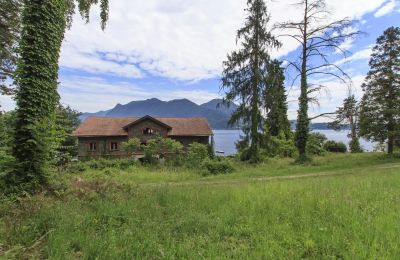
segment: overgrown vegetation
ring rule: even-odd
[[[195,172],[168,168],[153,169],[147,166],[135,165],[125,169],[112,168],[96,169],[89,168],[77,173],[62,174],[64,181],[63,188],[51,196],[42,194],[21,198],[16,202],[4,201],[0,203],[0,257],[11,258],[89,258],[112,259],[135,258],[196,258],[200,255],[204,258],[308,258],[395,258],[399,253],[398,240],[400,232],[397,213],[400,209],[397,199],[400,188],[398,159],[380,154],[366,154],[317,156],[311,165],[294,165],[291,159],[270,159],[267,163],[249,167],[237,161],[231,161],[239,170],[228,176],[223,175],[203,177]],[[301,178],[305,174],[318,175],[322,173],[333,176]],[[291,180],[266,178],[281,178],[287,175],[299,177]]]

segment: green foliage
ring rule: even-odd
[[[224,100],[228,105],[233,102],[239,100],[240,103],[238,108],[232,115],[230,122],[232,124],[240,124],[252,151],[248,153],[250,157],[257,156],[261,136],[259,131],[263,126],[261,111],[263,101],[263,93],[265,89],[265,82],[263,79],[267,72],[266,70],[270,57],[268,50],[270,48],[277,48],[281,44],[276,40],[268,29],[267,24],[270,18],[267,12],[267,8],[263,0],[249,0],[247,3],[247,17],[243,28],[238,31],[237,36],[238,41],[241,45],[239,51],[234,51],[228,55],[227,60],[223,63],[224,67],[222,79],[222,88],[227,91]]]
[[[205,159],[209,158],[209,154],[207,145],[202,144],[198,143],[193,143],[189,145],[186,158],[186,164],[191,168],[195,168],[199,166]]]
[[[174,164],[179,164],[183,151],[183,145],[179,142],[169,138],[165,138],[160,136],[157,137],[149,140],[146,145],[142,146],[142,148],[145,154],[145,161],[152,164],[158,162],[158,159],[165,159],[170,162]]]
[[[383,35],[378,38],[375,46],[374,46],[369,64],[371,68],[363,85],[364,95],[361,102],[360,129],[361,136],[373,141],[381,143],[387,142],[388,146],[388,153],[393,153],[396,140],[400,139],[400,46],[400,27],[391,27],[384,31]]]
[[[282,157],[295,157],[297,154],[296,146],[295,145],[293,135],[288,137],[287,136],[283,131],[278,134],[278,136],[267,136],[266,138],[265,149],[268,156],[273,157],[277,156]]]
[[[67,25],[71,24],[72,16],[75,11],[75,0],[60,0],[36,1],[24,0],[23,5],[21,38],[19,44],[19,58],[17,63],[16,80],[18,91],[16,96],[17,112],[16,128],[13,153],[17,161],[14,174],[8,176],[7,185],[14,186],[22,186],[29,191],[47,183],[46,172],[46,166],[51,156],[54,146],[45,139],[49,136],[54,136],[53,130],[56,110],[59,100],[57,91],[58,69],[58,61],[62,42]],[[78,6],[81,13],[87,20],[90,6],[99,1],[84,1],[78,1]],[[101,0],[101,18],[104,26],[108,11],[108,0]]]
[[[84,172],[84,171],[88,169],[97,170],[104,170],[108,168],[112,168],[121,170],[125,170],[133,166],[137,166],[138,164],[137,160],[131,159],[107,159],[101,158],[101,159],[86,161],[88,162],[79,162],[73,163],[69,166],[68,171],[74,173]]]
[[[268,76],[265,83],[266,87],[264,91],[264,108],[266,111],[267,116],[265,124],[265,132],[269,135],[275,137],[279,136],[283,133],[286,139],[292,138],[292,134],[290,122],[288,119],[287,113],[288,109],[286,92],[285,87],[285,78],[283,68],[281,68],[282,62],[274,60],[268,64],[268,68],[267,72]]]
[[[315,165],[293,165],[291,160],[281,159],[265,164],[243,168],[229,175],[210,176],[205,179],[197,174],[191,174],[184,171],[162,171],[124,172],[109,175],[103,171],[91,171],[79,176],[72,175],[68,192],[60,197],[39,194],[18,199],[15,203],[8,201],[0,204],[0,231],[1,257],[15,259],[147,259],[151,258],[172,259],[196,259],[200,258],[219,259],[289,259],[298,258],[321,259],[396,259],[400,252],[397,239],[399,234],[398,215],[400,208],[398,201],[399,184],[397,161],[381,154],[332,154],[314,159]],[[265,177],[290,175],[297,176],[321,172],[333,174],[329,177],[302,178],[274,181],[256,181]]]
[[[351,95],[343,101],[343,105],[337,109],[336,113],[336,117],[334,121],[328,124],[328,127],[338,131],[343,130],[350,126],[350,134],[351,140],[349,144],[350,150],[352,153],[356,153],[363,152],[359,142],[359,132],[358,134],[359,126],[359,106],[357,101],[354,95]]]
[[[122,145],[122,149],[126,152],[130,154],[134,153],[141,150],[141,143],[139,139],[137,138],[130,138],[127,142],[123,142]]]
[[[324,135],[320,133],[310,133],[307,145],[307,154],[314,155],[323,155],[325,152],[324,145],[327,140],[327,137]]]
[[[51,0],[44,3],[29,1],[24,1],[24,11],[22,17],[22,29],[20,47],[20,57],[17,70],[16,78],[19,89],[16,96],[17,108],[17,120],[16,125],[14,155],[18,162],[14,176],[10,178],[10,185],[17,185],[25,183],[34,183],[38,185],[46,183],[46,163],[49,158],[49,146],[44,139],[51,135],[54,113],[59,97],[57,93],[58,63],[59,54],[66,23],[65,18],[66,6],[63,0]]]
[[[8,79],[12,80],[17,58],[17,54],[16,50],[20,34],[20,16],[22,5],[22,0],[0,0],[1,11],[0,12],[0,71],[0,95],[9,95],[14,94],[14,89],[6,83],[7,78]]]
[[[359,138],[352,138],[352,139],[349,143],[349,148],[352,154],[353,153],[362,153],[363,151],[363,147],[362,149],[361,145],[359,141]]]
[[[323,147],[325,148],[323,149],[329,152],[340,153],[346,153],[347,151],[347,145],[342,142],[337,142],[330,140],[329,140],[325,142]]]
[[[207,171],[202,174],[204,175],[208,175],[227,174],[231,173],[235,170],[231,162],[227,159],[217,157],[213,159],[208,159],[204,160],[201,167]]]
[[[0,112],[0,150],[4,150],[8,152],[10,152],[12,148],[15,129],[15,122],[16,116],[14,111],[9,111],[11,112],[6,112],[4,113]]]

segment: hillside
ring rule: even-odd
[[[124,105],[118,104],[112,110],[102,111],[95,113],[84,113],[81,117],[82,120],[89,116],[123,117],[132,116],[140,116],[149,115],[157,117],[177,117],[181,118],[188,117],[204,117],[208,119],[210,126],[214,129],[228,129],[228,123],[231,113],[237,108],[234,104],[228,108],[224,106],[216,106],[223,100],[219,99],[215,99],[201,105],[199,105],[187,99],[183,99],[168,101],[163,101],[155,98],[141,101],[133,101]]]
[[[121,117],[133,116],[138,117],[148,115],[156,117],[176,117],[180,118],[191,117],[203,117],[207,118],[212,129],[216,130],[227,129],[232,129],[228,126],[228,122],[232,113],[237,109],[237,105],[233,104],[228,107],[222,104],[222,99],[214,99],[203,104],[199,105],[187,99],[180,99],[168,101],[162,101],[155,98],[139,101],[133,101],[124,105],[118,104],[113,108],[109,110],[101,111],[94,113],[83,113],[80,118],[82,120],[90,116]],[[314,130],[327,130],[328,128],[327,123],[313,123],[309,127]],[[296,120],[291,120],[291,126],[294,130],[296,125]]]

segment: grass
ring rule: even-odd
[[[237,171],[227,176],[201,177],[193,171],[166,168],[162,171],[140,167],[124,171],[111,170],[97,171],[90,170],[79,175],[68,175],[65,179],[70,180],[68,190],[58,197],[40,194],[14,202],[0,203],[0,257],[16,258],[31,257],[57,259],[81,259],[185,258],[189,259],[206,258],[212,259],[233,258],[279,259],[284,258],[337,259],[399,259],[400,221],[400,160],[376,154],[332,155],[315,159],[312,165],[305,166],[293,165],[291,160],[271,160],[261,166],[236,165]],[[269,177],[294,176],[320,173],[331,174],[331,176],[290,179],[265,179]]]

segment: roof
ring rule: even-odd
[[[213,134],[206,118],[160,118],[156,117],[154,118],[147,116],[145,117],[125,117],[121,118],[103,117],[89,117],[74,131],[73,135],[79,137],[90,137],[113,136],[127,136],[127,132],[124,128],[143,120],[147,118],[157,120],[169,129],[168,136],[210,136]]]
[[[162,122],[155,118],[147,115],[147,116],[142,117],[138,119],[123,127],[124,129],[128,129],[130,127],[146,120],[150,120],[158,124],[163,126],[168,129],[171,129],[172,127],[168,125],[163,122]]]

